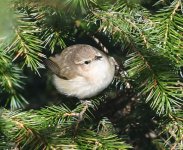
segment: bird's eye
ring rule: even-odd
[[[88,64],[92,61],[84,61],[84,64]]]

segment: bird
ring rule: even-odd
[[[109,56],[102,51],[101,51],[94,47],[90,45],[84,44],[76,44],[71,46],[70,46],[61,51],[61,53],[54,56],[52,56],[45,60],[45,64],[48,69],[53,73],[52,77],[53,81],[53,83],[58,91],[62,94],[69,96],[76,97],[82,100],[88,98],[90,98],[97,95],[101,92],[106,88],[107,88],[112,81],[114,77],[115,69],[115,64],[113,58]]]

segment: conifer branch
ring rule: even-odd
[[[62,123],[67,123],[66,119],[60,124],[56,123],[54,118],[50,118],[49,122],[53,122],[55,124],[46,124],[47,120],[49,114],[46,114],[44,118],[43,115],[39,115],[45,113],[45,109],[42,109],[42,110],[17,113],[12,113],[4,109],[1,113],[0,119],[0,123],[6,125],[1,131],[2,132],[10,139],[10,142],[15,142],[14,146],[17,147],[21,147],[19,148],[25,149],[28,147],[32,149],[40,149],[40,148],[44,149],[48,148],[52,149],[57,148],[61,148],[66,149],[70,147],[71,148],[81,147],[85,145],[86,146],[91,144],[91,147],[95,147],[95,142],[93,143],[92,141],[100,141],[104,147],[108,148],[112,147],[120,149],[126,148],[126,149],[130,147],[130,146],[120,141],[121,140],[116,137],[116,135],[111,136],[110,132],[108,136],[109,137],[103,137],[100,135],[96,135],[98,134],[93,131],[89,130],[84,127],[81,127],[78,132],[77,137],[74,138],[72,132],[72,126],[67,125],[67,128],[63,128],[63,127]],[[82,113],[87,109],[85,105]],[[55,106],[48,109],[56,109]],[[80,143],[84,140],[85,142],[82,144]],[[90,136],[92,138],[90,138],[86,136]],[[52,116],[52,114],[49,115]]]
[[[163,5],[155,6],[155,9],[146,9],[140,4],[129,2],[114,1],[106,1],[101,4],[101,1],[89,0],[74,0],[54,1],[50,2],[46,1],[24,0],[9,1],[12,12],[15,16],[11,23],[6,23],[13,29],[14,33],[13,38],[8,37],[10,34],[0,36],[0,77],[0,100],[4,106],[6,100],[6,107],[12,107],[11,111],[5,108],[0,109],[0,149],[11,149],[15,148],[22,149],[84,149],[119,149],[124,150],[133,148],[121,140],[121,131],[117,136],[113,124],[107,119],[95,120],[91,111],[94,111],[104,103],[106,98],[109,94],[107,90],[105,92],[101,92],[101,96],[92,99],[92,105],[88,104],[78,104],[75,106],[74,102],[67,102],[68,106],[64,104],[48,106],[37,110],[15,111],[15,109],[23,107],[23,104],[27,104],[21,93],[27,95],[25,90],[22,92],[26,79],[22,73],[26,73],[27,77],[32,83],[36,80],[32,78],[31,73],[24,66],[30,67],[32,71],[39,72],[39,68],[43,67],[42,60],[46,54],[49,58],[50,53],[59,53],[60,50],[71,44],[90,42],[84,39],[92,34],[94,41],[106,50],[105,44],[110,47],[110,54],[119,57],[126,74],[120,73],[114,82],[115,86],[111,85],[110,90],[116,94],[116,89],[123,93],[127,92],[126,98],[128,95],[128,87],[122,88],[124,77],[131,83],[130,89],[138,96],[138,101],[131,110],[132,115],[123,117],[122,121],[114,122],[116,126],[123,126],[121,130],[125,133],[131,143],[135,143],[129,134],[133,132],[131,128],[132,123],[128,117],[135,116],[139,116],[134,120],[141,126],[147,125],[143,121],[143,117],[148,117],[143,114],[141,107],[143,105],[147,106],[153,118],[153,127],[155,134],[160,133],[155,139],[159,144],[165,149],[182,149],[183,137],[183,117],[182,109],[183,85],[181,77],[178,72],[183,63],[183,40],[183,19],[181,10],[183,5],[181,0],[176,0],[162,8]],[[105,39],[101,42],[96,38],[94,33]],[[41,81],[45,79],[46,73],[40,72],[42,76]],[[123,116],[120,110],[116,110],[119,117]],[[77,134],[74,133],[73,127],[77,127]],[[113,110],[109,116],[113,119]],[[45,96],[47,91],[44,90],[45,93],[38,93]],[[0,25],[3,18],[0,16]],[[116,101],[123,99],[115,98]],[[128,125],[127,130],[124,124]],[[139,126],[133,126],[134,129]],[[138,140],[141,136],[137,136]]]
[[[176,2],[175,6],[171,6],[171,7],[175,7],[174,8],[171,13],[169,17],[169,19],[166,24],[165,35],[164,36],[163,47],[164,49],[167,45],[168,37],[168,35],[170,31],[170,25],[171,27],[170,23],[173,21],[173,17],[174,17],[176,12],[180,6],[181,4],[180,0],[176,0]]]
[[[12,54],[14,55],[13,60],[14,61],[20,57],[21,57],[24,59],[23,66],[26,65],[38,73],[38,68],[44,68],[44,67],[41,62],[41,58],[45,57],[44,54],[41,53],[42,48],[41,43],[42,43],[41,40],[35,35],[39,33],[39,29],[36,25],[35,14],[36,14],[35,10],[29,9],[31,10],[27,10],[23,8],[22,9],[22,10],[17,11],[16,18],[17,16],[17,22],[14,22],[14,24],[12,27],[14,30],[14,37],[12,41],[8,47],[7,48],[7,52]],[[29,12],[31,13],[35,15],[29,15],[27,11],[31,11]]]
[[[5,93],[8,93],[9,95],[6,100],[5,103],[6,105],[10,105],[10,107],[13,111],[14,110],[18,108],[24,108],[25,105],[29,103],[25,100],[25,98],[20,94],[20,90],[22,90],[24,85],[23,81],[21,80],[25,79],[25,75],[24,77],[22,71],[18,66],[12,64],[11,59],[12,58],[8,56],[4,49],[6,48],[4,46],[0,46],[0,59],[1,57],[0,64],[0,68],[1,66],[0,73],[0,83],[1,91]]]

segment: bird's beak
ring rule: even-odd
[[[102,57],[103,56],[95,56],[95,60],[100,60]]]

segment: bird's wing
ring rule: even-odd
[[[44,59],[44,63],[47,68],[53,73],[57,75],[59,77],[63,79],[67,80],[69,79],[65,76],[60,75],[60,69],[58,65],[50,59],[46,59],[45,61]]]
[[[45,60],[45,64],[47,67],[49,69],[55,74],[59,77],[66,80],[66,79],[69,80],[75,78],[77,75],[78,77],[78,71],[76,67],[78,66],[75,63],[74,65],[73,55],[72,50],[74,50],[72,47],[72,49],[68,47],[69,48],[64,49],[60,55],[56,55],[55,57],[50,57],[50,58]]]

